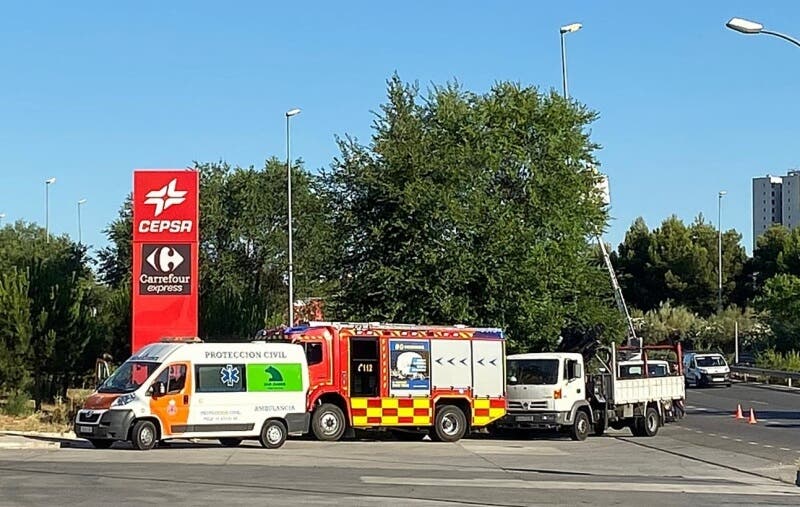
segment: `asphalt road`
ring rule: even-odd
[[[687,417],[678,424],[685,429],[684,434],[679,434],[674,438],[704,446],[772,460],[780,464],[790,465],[800,458],[800,390],[754,384],[734,384],[731,388],[719,387],[703,389],[687,388]],[[733,417],[740,403],[746,419],[752,407],[758,423],[749,425],[747,421],[737,420]]]
[[[581,443],[564,438],[509,440],[469,439],[453,444],[427,442],[361,441],[332,443],[292,440],[279,450],[265,450],[252,443],[233,449],[207,444],[178,443],[144,453],[121,446],[98,451],[81,442],[65,442],[61,449],[0,451],[0,505],[83,505],[116,504],[245,505],[273,503],[280,505],[492,505],[511,506],[534,505],[741,505],[800,505],[800,489],[757,472],[773,463],[761,458],[707,448],[675,439],[688,431],[675,425],[663,429],[656,438],[629,438],[619,431],[617,436],[595,437]],[[731,453],[742,470],[724,464]]]

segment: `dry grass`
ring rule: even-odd
[[[0,414],[0,431],[24,431],[47,432],[60,433],[70,431],[72,425],[61,421],[57,422],[52,420],[52,414],[44,411],[25,417],[14,417]]]

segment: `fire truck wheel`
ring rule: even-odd
[[[313,413],[312,420],[312,432],[317,439],[323,441],[336,441],[340,440],[344,433],[346,428],[346,423],[344,414],[340,408],[334,404],[324,403],[317,408]]]
[[[466,432],[467,428],[467,422],[463,411],[457,407],[452,405],[445,405],[437,410],[436,415],[434,428],[430,435],[432,440],[443,442],[454,442],[460,440]]]
[[[131,442],[134,448],[138,450],[150,450],[157,444],[157,432],[155,426],[151,421],[145,420],[139,420],[134,425],[131,431]]]
[[[284,423],[278,420],[269,420],[264,423],[259,437],[259,441],[264,448],[271,449],[279,448],[283,445],[287,438],[288,434],[286,426]]]

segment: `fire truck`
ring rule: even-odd
[[[309,322],[286,329],[260,332],[255,339],[278,340],[301,344],[305,348],[309,370],[308,410],[311,414],[311,432],[318,440],[335,441],[354,434],[355,429],[389,429],[400,440],[422,440],[426,434],[434,441],[455,442],[472,429],[482,428],[506,414],[505,357],[505,342],[502,330],[493,328],[472,328],[461,326],[435,326],[375,323]]]

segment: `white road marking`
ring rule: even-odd
[[[730,437],[723,435],[719,436],[723,439],[729,439]]]
[[[768,402],[766,402],[755,400],[749,400],[748,403],[752,403],[762,405],[768,405]]]
[[[699,434],[703,433],[703,431],[699,430],[695,430],[695,432]]]
[[[790,450],[792,449],[783,447],[781,448],[780,449],[780,450],[785,451],[792,451]]]
[[[743,483],[719,484],[697,483],[693,484],[677,483],[644,482],[640,483],[619,481],[601,482],[551,480],[539,481],[527,481],[519,479],[485,479],[473,478],[458,479],[446,478],[362,476],[361,482],[367,484],[394,485],[398,486],[465,487],[515,489],[568,490],[623,491],[701,494],[787,496],[800,496],[800,491],[791,486],[777,485],[773,482],[767,483]]]
[[[510,445],[506,446],[500,445],[485,445],[470,443],[462,443],[463,447],[472,452],[479,454],[521,454],[530,455],[553,456],[560,456],[567,455],[568,453],[554,447],[542,446],[532,446]]]
[[[766,448],[773,448],[773,446],[772,445],[764,444],[763,446]]]
[[[743,442],[743,440],[738,438],[734,439],[736,442]]]
[[[714,433],[709,433],[708,435],[713,437],[718,436]]]

